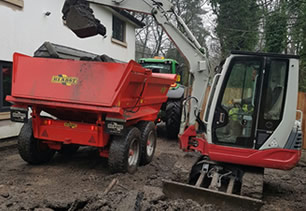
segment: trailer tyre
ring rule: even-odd
[[[55,150],[49,148],[47,144],[42,143],[39,139],[37,139],[33,136],[32,123],[32,119],[31,119],[26,123],[24,124],[19,134],[17,147],[20,155],[22,159],[30,164],[42,164],[47,162],[51,160],[55,152]]]
[[[174,101],[170,101],[167,103],[166,110],[166,125],[167,135],[169,139],[177,139],[178,134],[180,129],[181,115],[181,108],[182,110],[181,100],[178,100]]]
[[[122,173],[132,173],[136,172],[140,159],[140,146],[141,134],[138,128],[134,127],[129,127],[122,136],[113,136],[113,137],[110,143],[108,163],[110,168],[110,171],[113,173],[121,172]]]
[[[141,152],[140,165],[145,165],[151,162],[153,158],[155,151],[157,139],[157,135],[154,123],[149,121],[141,121],[137,126],[141,132],[141,144],[140,142]]]

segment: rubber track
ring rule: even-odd
[[[260,199],[262,198],[263,188],[263,173],[259,172],[245,172],[242,178],[241,193],[242,196],[247,196],[253,198]]]

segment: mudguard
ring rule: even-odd
[[[167,92],[168,100],[175,99],[182,99],[184,95],[184,85],[183,87],[182,85],[177,88],[178,89],[173,90],[169,89],[168,94]]]

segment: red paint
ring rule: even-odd
[[[180,137],[180,147],[185,151],[197,151],[204,155],[208,156],[211,160],[216,161],[236,164],[259,167],[268,168],[287,170],[292,169],[297,164],[300,159],[301,155],[301,150],[294,150],[277,148],[271,149],[262,150],[250,149],[234,147],[224,146],[213,144],[207,142],[204,137],[196,137],[195,128],[194,126],[190,126]],[[197,146],[191,146],[192,141],[197,141]]]
[[[106,157],[107,159],[109,155],[109,151],[103,148],[100,148],[99,151],[99,153],[101,157]]]
[[[34,137],[42,140],[53,149],[60,149],[63,143],[75,144],[99,147],[101,156],[108,156],[108,151],[102,148],[108,145],[110,135],[104,131],[105,125],[104,118],[112,118],[124,120],[127,126],[133,125],[143,120],[150,121],[154,121],[163,102],[167,100],[167,93],[170,86],[175,81],[176,75],[172,74],[155,74],[133,61],[125,64],[121,63],[111,63],[65,60],[59,59],[33,58],[15,52],[13,66],[12,96],[7,96],[6,100],[12,102],[18,107],[32,107],[33,129]],[[40,117],[40,111],[45,111],[58,118],[52,119]],[[61,119],[74,119],[74,121],[65,121]]]
[[[172,74],[155,74],[133,61],[126,63],[115,63],[93,62],[66,60],[60,59],[34,58],[16,53],[14,55],[12,97],[51,102],[65,103],[90,106],[130,108],[134,107],[137,99],[142,97],[142,105],[151,105],[158,104],[161,100],[166,100],[167,91],[176,76]],[[78,78],[76,84],[66,85],[59,83],[52,82],[52,78],[59,75],[65,75],[68,77]],[[160,90],[165,86],[165,92],[160,94]],[[142,96],[140,95],[143,89]]]

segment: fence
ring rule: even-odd
[[[302,92],[299,92],[298,97],[298,104],[297,109],[302,111],[303,113],[302,129],[303,131],[303,149],[306,149],[306,142],[305,138],[306,128],[306,118],[305,120],[306,114],[306,93]]]

